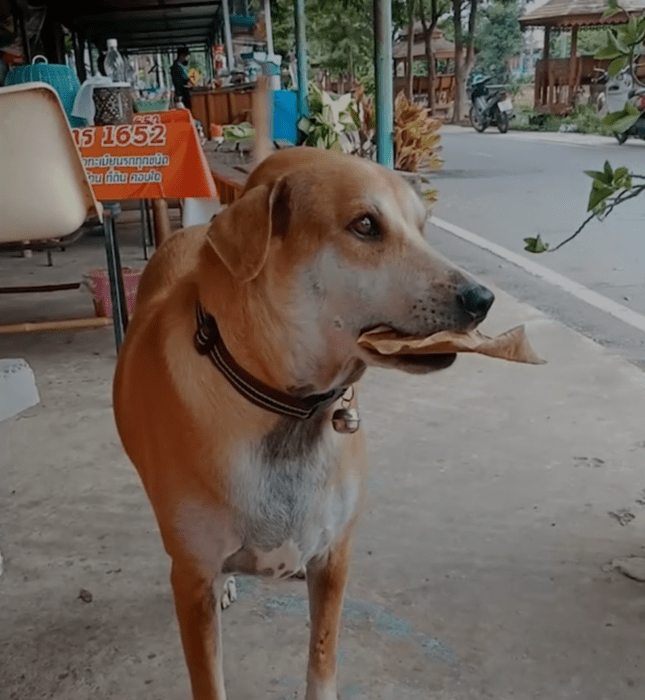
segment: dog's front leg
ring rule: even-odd
[[[307,579],[311,624],[306,696],[304,700],[337,700],[337,690],[336,686],[338,638],[343,601],[349,566],[351,544],[348,536],[334,547],[326,558],[312,561],[307,567]]]
[[[193,700],[226,700],[223,675],[220,612],[219,590],[214,589],[214,581],[204,574],[191,562],[175,559],[172,566],[171,579],[180,632],[192,688]]]

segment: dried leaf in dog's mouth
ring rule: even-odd
[[[392,330],[376,329],[363,334],[358,341],[359,345],[381,355],[405,355],[446,354],[468,352],[476,353],[511,361],[533,364],[542,364],[546,363],[535,352],[531,346],[526,335],[524,326],[519,326],[492,338],[476,330],[465,333],[449,331],[443,331],[424,338],[401,335]]]

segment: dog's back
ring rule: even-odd
[[[136,307],[138,311],[151,303],[165,299],[176,283],[196,268],[199,256],[199,252],[206,238],[207,225],[197,225],[180,230],[161,245],[148,262],[141,276],[137,292]]]

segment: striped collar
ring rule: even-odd
[[[196,310],[197,329],[195,335],[195,347],[200,354],[208,356],[211,361],[238,392],[251,403],[270,412],[281,415],[302,420],[310,419],[316,412],[329,407],[346,393],[348,387],[342,387],[323,394],[316,394],[300,398],[271,387],[256,379],[236,362],[227,349],[221,336],[215,319],[202,308],[201,304],[197,301]]]

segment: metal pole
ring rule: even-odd
[[[266,35],[267,49],[267,53],[272,56],[274,54],[274,50],[272,28],[272,22],[271,13],[270,0],[264,0],[264,14]]]
[[[308,99],[307,60],[307,53],[305,27],[305,9],[304,0],[295,0],[295,23],[297,67],[298,113],[300,117],[306,117],[309,113]]]
[[[222,5],[225,41],[228,69],[230,73],[233,70],[234,64],[234,59],[230,19],[228,0],[222,0]]]
[[[393,141],[393,125],[394,121],[393,96],[392,20],[391,0],[374,0],[375,46],[376,107],[376,124],[377,162],[389,168],[393,168],[394,164]]]
[[[269,86],[271,90],[280,90],[280,84],[279,65],[278,68],[278,74],[274,74],[273,62],[274,50],[272,23],[270,0],[264,0],[264,11],[267,51],[271,69],[269,76]]]

